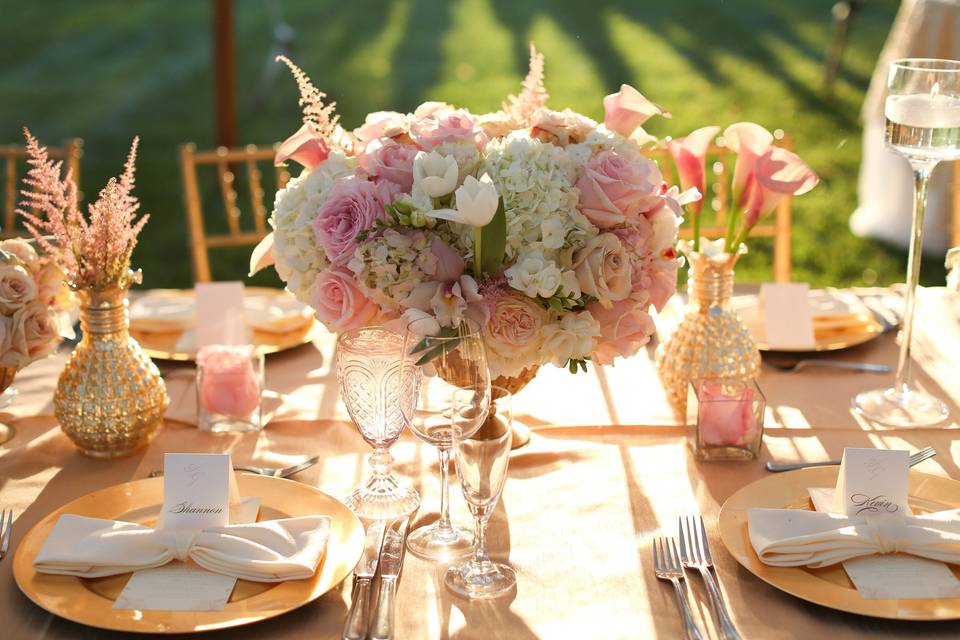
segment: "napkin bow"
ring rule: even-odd
[[[190,560],[209,571],[258,582],[276,582],[309,578],[314,574],[324,553],[330,532],[330,518],[323,516],[307,516],[245,524],[234,524],[195,531],[172,529],[153,529],[139,524],[63,514],[45,541],[33,564],[37,572],[91,578],[113,575],[161,566],[175,559],[183,561]]]
[[[862,556],[900,552],[948,563],[960,563],[960,508],[917,516],[891,515],[860,517],[792,509],[753,508],[748,510],[748,530],[751,543],[761,561],[767,565],[784,567],[807,566],[815,568],[827,566]]]

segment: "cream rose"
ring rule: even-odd
[[[23,262],[26,267],[32,271],[37,268],[39,260],[39,256],[33,246],[28,242],[21,238],[10,238],[0,242],[0,249],[13,255]]]
[[[0,312],[9,315],[22,308],[29,303],[36,299],[38,292],[38,287],[32,275],[24,266],[10,264],[0,265]]]
[[[27,349],[23,335],[22,326],[19,332],[15,332],[12,318],[0,316],[0,367],[19,369],[26,365],[29,360]]]
[[[601,328],[597,320],[587,311],[576,313],[571,313],[562,317],[558,323],[547,325],[543,331],[544,340],[543,345],[543,351],[546,359],[557,367],[565,367],[570,359],[583,359],[590,355],[594,350],[597,344],[597,339],[601,334]]]
[[[631,265],[619,238],[612,233],[603,233],[587,241],[586,245],[574,254],[573,265],[582,292],[597,298],[601,305],[608,307],[613,302],[625,299],[631,291]]]
[[[26,353],[28,363],[45,356],[52,352],[59,341],[59,329],[56,315],[44,304],[40,302],[32,302],[12,315],[12,345],[16,347],[18,351]]]
[[[498,299],[494,304],[490,318],[485,328],[484,337],[492,378],[502,375],[511,376],[520,373],[523,369],[540,363],[540,350],[542,335],[542,328],[546,319],[546,314],[543,308],[531,299],[518,295],[509,294]]]

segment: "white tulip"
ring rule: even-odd
[[[436,152],[424,152],[420,151],[415,157],[413,166],[414,182],[426,195],[432,198],[440,198],[450,193],[456,188],[459,175],[458,165],[454,156],[444,156]]]
[[[472,176],[467,176],[462,186],[455,191],[457,210],[447,209],[440,209],[427,212],[430,216],[476,227],[482,227],[490,223],[499,207],[499,195],[489,175],[485,174],[478,180]]]

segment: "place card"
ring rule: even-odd
[[[902,450],[885,450],[865,448],[845,448],[843,455],[832,507],[833,512],[851,516],[869,517],[895,514],[902,515],[906,513],[908,497],[909,452]]]
[[[242,282],[216,282],[214,283],[196,283],[195,288],[196,307],[195,342],[197,348],[213,344],[235,345],[246,344],[250,342],[244,307],[244,286]]]
[[[767,344],[771,349],[813,349],[816,345],[814,336],[812,316],[809,301],[809,285],[805,283],[768,283],[761,286],[760,297],[760,305],[764,312]]]
[[[229,519],[231,478],[233,474],[229,454],[195,454],[167,453],[164,457],[164,499],[159,528],[199,530],[207,527],[228,525]]]

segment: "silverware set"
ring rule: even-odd
[[[777,362],[764,358],[761,362],[766,366],[780,371],[789,373],[798,372],[808,367],[822,367],[840,369],[859,372],[882,373],[887,373],[891,371],[891,367],[887,365],[871,363],[816,358],[804,359],[789,364]]]
[[[316,464],[319,460],[319,456],[315,456],[306,459],[296,464],[285,467],[263,467],[235,465],[233,470],[271,477],[282,478],[287,478],[308,468]],[[163,470],[153,470],[147,476],[151,478],[163,476]]]
[[[837,459],[828,461],[812,462],[790,463],[778,463],[770,461],[766,462],[766,469],[771,472],[782,472],[805,468],[840,465],[842,460]],[[931,447],[927,447],[910,456],[909,463],[911,467],[935,456],[937,452]]]
[[[702,517],[698,515],[679,518],[678,538],[658,537],[653,542],[653,559],[654,571],[658,579],[672,582],[684,628],[684,637],[688,640],[703,640],[703,636],[696,624],[691,613],[687,593],[682,584],[685,578],[684,568],[697,570],[705,583],[709,594],[719,637],[725,640],[740,640],[740,636],[730,617],[715,577],[712,572],[713,566],[708,540]]]
[[[393,636],[395,595],[403,564],[405,544],[412,514],[389,523],[384,520],[369,521],[367,525],[363,553],[354,573],[351,603],[342,635],[343,640],[390,640]],[[379,567],[380,580],[376,606],[372,607],[372,586]]]
[[[13,521],[13,509],[0,511],[0,561],[4,558],[8,552],[11,538]]]

